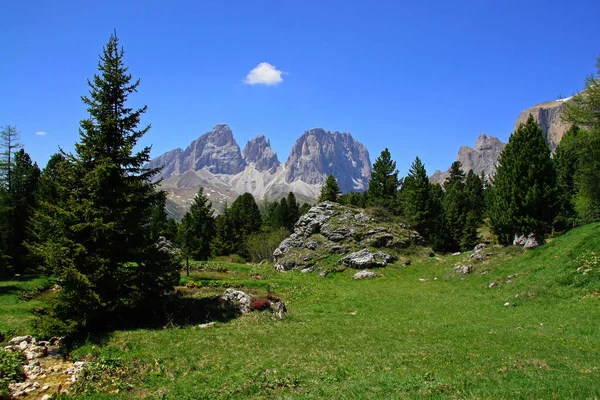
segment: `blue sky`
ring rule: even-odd
[[[149,105],[143,122],[153,124],[142,144],[153,144],[152,156],[177,147],[183,147],[218,123],[229,123],[240,147],[257,134],[266,134],[283,163],[296,139],[310,127],[349,132],[368,147],[372,161],[388,146],[403,176],[416,155],[423,159],[429,173],[449,167],[461,145],[472,145],[482,131],[506,141],[521,110],[541,102],[569,96],[583,87],[584,77],[592,73],[600,50],[600,1],[511,0],[498,2],[478,1],[222,1],[35,1],[19,2],[1,1],[2,29],[0,37],[0,125],[17,125],[27,150],[42,167],[59,146],[70,151],[78,138],[78,123],[87,113],[79,97],[87,93],[86,80],[95,74],[99,53],[116,28],[131,73],[142,80],[138,93],[131,97],[131,105]],[[279,76],[266,65],[253,78],[275,84],[250,84],[247,74],[263,62],[283,73]]]

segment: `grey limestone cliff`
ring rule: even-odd
[[[260,135],[255,138],[247,142],[242,154],[245,161],[248,165],[253,165],[259,171],[267,171],[273,174],[281,164],[276,153],[272,150],[269,139],[268,141],[264,135]]]
[[[371,173],[371,166],[368,151],[364,145],[356,140],[348,133],[332,132],[320,128],[316,128],[307,131],[296,141],[285,164],[286,180],[289,183],[299,180],[312,185],[323,185],[328,175],[334,175],[338,181],[339,186],[343,192],[354,191],[361,191],[367,188]]]
[[[467,146],[462,146],[459,150],[457,160],[461,162],[463,170],[466,174],[469,170],[473,170],[479,176],[482,172],[487,180],[495,174],[497,161],[499,156],[506,145],[496,137],[481,134],[477,140],[474,148]],[[430,182],[442,184],[449,175],[449,170],[442,172],[438,170],[430,177]]]
[[[565,133],[569,129],[569,124],[563,122],[561,117],[566,105],[570,98],[563,99],[541,103],[525,110],[520,114],[516,121],[514,130],[518,129],[519,125],[526,122],[530,114],[531,114],[540,125],[545,136],[548,144],[551,150],[554,151],[558,145]]]

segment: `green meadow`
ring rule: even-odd
[[[211,328],[199,328],[197,324],[184,326],[171,323],[161,328],[120,330],[82,343],[70,355],[74,359],[98,360],[108,366],[103,383],[80,387],[78,398],[233,399],[372,399],[439,398],[492,399],[504,398],[591,399],[600,397],[600,267],[596,254],[600,254],[600,224],[591,224],[576,229],[534,250],[488,246],[489,260],[470,262],[468,253],[452,256],[423,256],[416,252],[409,266],[399,265],[376,270],[380,275],[377,279],[353,281],[353,270],[331,272],[324,278],[315,273],[275,273],[272,264],[252,265],[218,262],[203,263],[187,277],[183,273],[181,292],[192,300],[223,294],[225,287],[235,287],[257,296],[272,293],[284,298],[290,314],[281,319],[268,312],[253,312],[234,319],[216,321]],[[30,332],[31,310],[41,303],[41,299],[19,300],[20,291],[47,285],[42,278],[24,279],[0,283],[0,329],[14,334]],[[473,271],[465,276],[453,269],[457,262],[474,264]],[[211,321],[211,314],[196,316],[199,321]],[[111,379],[110,364],[121,366]],[[110,379],[128,381],[127,385],[118,386]]]

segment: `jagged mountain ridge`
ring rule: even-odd
[[[500,154],[506,145],[496,137],[481,134],[477,140],[474,148],[467,146],[462,146],[459,150],[457,160],[461,162],[463,171],[467,172],[472,169],[478,175],[483,174],[485,178],[489,180],[495,173],[496,169],[496,163]],[[438,170],[430,177],[430,182],[442,184],[449,175],[449,170],[442,172]]]
[[[162,167],[161,172],[154,178],[161,181],[161,188],[168,193],[167,205],[170,214],[179,219],[189,207],[199,187],[203,187],[206,194],[218,211],[226,202],[231,203],[240,194],[247,192],[252,193],[258,201],[279,199],[292,191],[300,201],[313,202],[317,199],[322,185],[329,174],[334,174],[342,191],[365,190],[372,171],[368,152],[365,146],[353,138],[349,133],[331,132],[318,128],[306,131],[295,143],[285,164],[281,164],[268,139],[261,135],[249,141],[241,152],[228,125],[220,124],[195,140],[184,150],[180,148],[169,151],[150,161],[148,167],[153,168]]]
[[[566,104],[571,98],[554,100],[541,103],[522,111],[516,120],[513,131],[517,130],[520,124],[525,124],[531,114],[539,124],[545,137],[551,151],[555,151],[562,138],[570,126],[562,120],[562,112],[564,111]],[[474,149],[467,146],[462,146],[459,151],[457,160],[461,162],[464,171],[467,172],[471,169],[478,174],[484,173],[484,176],[488,179],[495,174],[497,161],[506,144],[494,137],[483,134],[478,139]],[[438,183],[442,184],[449,175],[449,170],[442,172],[438,170],[429,178],[432,183]]]

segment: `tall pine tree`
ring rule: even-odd
[[[550,230],[555,215],[556,199],[556,175],[549,151],[542,130],[531,114],[526,123],[520,125],[510,138],[498,161],[498,167],[490,191],[488,211],[492,229],[501,244],[510,244],[515,234],[527,234],[532,233],[541,238]]]
[[[55,305],[48,316],[53,319],[53,333],[72,333],[82,328],[106,327],[126,313],[136,317],[138,311],[170,292],[179,278],[178,266],[170,253],[158,247],[150,235],[150,221],[152,208],[160,201],[161,194],[150,180],[158,172],[143,167],[149,161],[150,148],[146,147],[135,153],[133,148],[150,127],[137,129],[146,107],[136,110],[126,106],[129,95],[137,91],[139,80],[134,82],[123,62],[124,53],[115,34],[110,38],[100,57],[99,71],[89,83],[89,96],[81,97],[90,116],[80,122],[80,141],[75,146],[75,154],[63,154],[66,160],[57,185],[59,203],[46,205],[36,217],[39,238],[35,249],[44,260],[48,269],[58,277],[59,283],[63,288]]]
[[[337,181],[333,175],[329,175],[326,180],[326,181],[321,190],[319,198],[319,202],[328,201],[337,202],[340,194],[340,188]]]
[[[205,195],[201,186],[189,210],[184,216],[179,227],[177,240],[180,247],[186,260],[186,265],[189,269],[189,258],[197,260],[207,260],[210,255],[210,244],[215,232],[215,221],[211,203]]]
[[[373,164],[373,168],[367,192],[367,196],[369,200],[369,205],[376,205],[385,207],[389,209],[394,209],[397,193],[400,183],[398,176],[398,171],[396,168],[396,162],[392,160],[389,150],[385,148]]]

